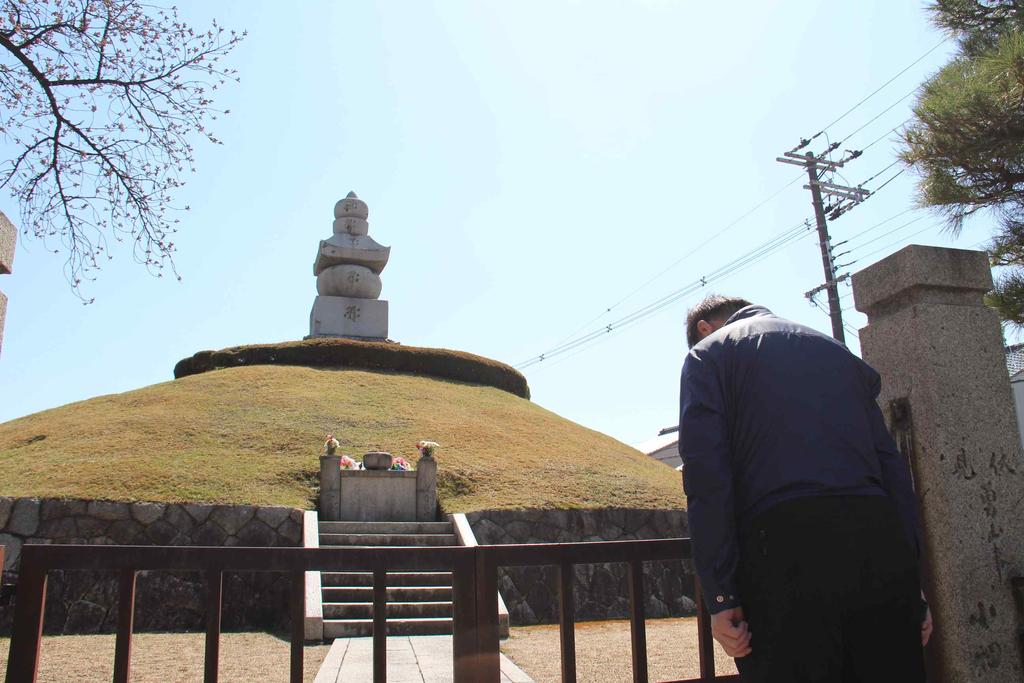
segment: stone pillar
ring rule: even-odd
[[[912,245],[852,276],[856,308],[867,314],[870,324],[859,333],[863,356],[882,376],[881,406],[900,448],[910,459],[921,511],[925,551],[925,585],[937,627],[927,653],[931,680],[946,683],[996,683],[1023,680],[1020,626],[1024,620],[1014,602],[1012,584],[1024,574],[1024,466],[998,316],[981,301],[993,284],[986,254],[979,252]]]
[[[340,496],[341,490],[340,455],[321,455],[320,460],[320,504],[319,511],[321,521],[336,521],[340,519]]]
[[[432,457],[423,457],[419,459],[416,469],[416,521],[435,521],[437,513],[437,461]]]
[[[0,274],[10,274],[12,270],[17,230],[8,218],[0,211]],[[0,348],[2,348],[3,334],[7,302],[6,296],[0,291]]]

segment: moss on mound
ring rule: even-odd
[[[116,395],[101,396],[0,424],[0,495],[76,497],[99,499],[309,506],[316,495],[322,435],[331,432],[340,438],[343,452],[358,455],[378,448],[411,458],[416,440],[429,439],[443,444],[438,455],[441,503],[447,512],[518,508],[579,508],[602,507],[675,508],[684,506],[678,473],[610,437],[585,428],[510,393],[491,387],[389,372],[272,365],[257,365],[212,371]]]
[[[173,375],[178,378],[223,368],[258,365],[298,365],[310,367],[349,367],[376,370],[391,370],[492,386],[528,399],[530,394],[526,379],[521,373],[506,364],[480,356],[458,351],[406,346],[390,342],[369,342],[338,338],[318,338],[299,341],[232,347],[218,351],[201,351],[176,363]]]

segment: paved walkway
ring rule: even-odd
[[[452,683],[453,677],[452,636],[392,636],[387,638],[387,679],[389,683]],[[313,683],[354,683],[372,680],[372,637],[338,639],[334,641]],[[532,679],[502,653],[501,658],[501,683],[533,683]]]

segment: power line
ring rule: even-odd
[[[567,343],[574,343],[578,334],[604,317],[706,246],[720,237],[740,222],[778,196],[801,178],[801,174],[755,205],[657,273],[582,325],[558,342],[556,349]],[[809,139],[803,140],[794,150],[802,148],[821,135],[825,135],[828,141],[827,131],[860,107],[941,46],[946,40],[942,40],[898,72],[884,83],[848,109]],[[884,109],[852,132],[845,136],[844,140],[854,136],[917,91],[916,87],[912,91]],[[825,156],[831,160],[830,153],[838,148],[840,143],[832,144],[830,140]],[[852,190],[859,189],[895,164],[891,165]],[[881,137],[868,144],[864,149],[870,147],[895,130],[898,126]],[[832,215],[834,219],[851,207],[842,207]],[[876,192],[893,180],[899,172],[874,191]],[[820,174],[824,175],[828,168],[823,168]],[[834,166],[830,171],[835,172]],[[853,156],[859,156],[859,152]]]
[[[904,126],[912,120],[912,118],[908,118],[871,142],[861,148],[861,152],[865,151],[890,135],[900,128]]]
[[[880,112],[856,129],[845,136],[839,144],[841,144],[861,131],[889,111],[917,92],[920,86],[918,85],[905,95]]]
[[[886,250],[927,231],[941,228],[940,224],[932,224],[923,229],[904,237],[876,250],[860,256],[849,264],[846,264],[847,266],[862,261],[871,256]]]
[[[947,39],[943,39],[880,86],[851,107],[837,118],[825,126],[820,131],[810,138],[805,140],[801,140],[801,144],[790,151],[797,151],[805,147],[831,127],[842,120],[901,76],[945,43]]]
[[[691,283],[664,296],[610,323],[581,336],[556,346],[517,365],[517,369],[525,369],[544,362],[551,358],[584,346],[588,346],[597,340],[649,317],[681,299],[705,287],[715,281],[737,272],[765,258],[772,253],[809,233],[810,227],[806,221],[786,230],[759,246]]]
[[[873,180],[880,175],[884,173],[897,164],[901,161],[897,159],[881,170],[870,177],[866,180],[861,182],[859,186],[865,185]]]
[[[837,259],[842,256],[849,254],[862,248],[867,245],[893,234],[906,227],[926,218],[928,214],[922,214],[917,217],[894,228],[866,242],[835,255]],[[913,210],[912,208],[906,211],[858,233],[843,241],[836,244],[836,247],[854,242],[897,217]]]
[[[830,310],[824,308],[814,297],[810,297],[809,300],[812,305],[818,310],[831,318]],[[850,334],[859,341],[859,334],[856,329],[846,322],[844,322],[843,326],[846,332]],[[850,308],[844,309],[844,311],[853,310]]]
[[[891,221],[915,210],[914,208],[909,208],[888,218],[848,238],[833,245],[835,247],[841,246],[855,240],[859,237],[872,231]]]
[[[876,194],[882,189],[898,177],[904,173],[907,169],[904,167],[879,186],[872,191],[872,194]]]
[[[559,345],[568,340],[573,338],[583,330],[589,327],[657,280],[703,248],[775,198],[802,178],[802,173],[736,218],[712,235],[661,270],[617,301],[595,316],[584,323],[558,342]]]

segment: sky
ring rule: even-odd
[[[200,27],[215,19],[249,35],[226,60],[242,77],[217,99],[231,113],[214,124],[222,146],[197,141],[196,172],[176,196],[176,205],[191,207],[178,227],[176,265],[183,281],[153,277],[122,248],[82,292],[96,301],[83,306],[62,277],[64,259],[31,238],[20,238],[12,274],[0,278],[9,302],[0,361],[0,421],[96,396],[171,381],[174,363],[200,350],[305,337],[316,288],[311,266],[320,240],[330,236],[333,204],[354,189],[370,206],[370,236],[392,249],[381,298],[390,301],[390,338],[403,344],[464,350],[518,366],[545,353],[545,360],[525,369],[536,404],[634,445],[677,423],[679,371],[686,351],[684,321],[687,308],[710,292],[742,296],[827,333],[830,319],[803,296],[824,281],[820,253],[812,231],[730,275],[686,289],[814,215],[798,169],[774,159],[837,119],[809,149],[820,152],[824,141],[844,141],[840,149],[866,149],[835,181],[877,187],[898,172],[896,127],[910,116],[914,88],[948,60],[954,46],[929,24],[922,2],[749,2],[730,5],[662,0],[628,2],[583,0],[292,2],[286,13],[278,2],[176,2],[183,17]],[[855,272],[910,243],[978,248],[992,230],[990,217],[978,217],[957,238],[943,231],[940,217],[915,207],[915,174],[908,170],[830,226],[842,272]],[[685,295],[620,331],[615,322],[680,290]],[[854,331],[866,325],[846,284],[840,288],[848,327]],[[613,330],[559,355],[551,350],[610,324]],[[0,210],[16,220],[18,205],[3,195]]]

